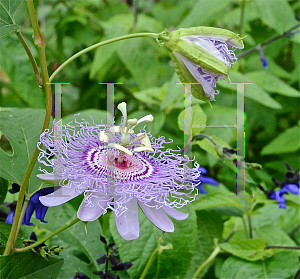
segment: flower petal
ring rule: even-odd
[[[139,204],[144,213],[149,220],[155,225],[162,230],[166,232],[173,232],[174,230],[174,226],[172,222],[167,216],[166,214],[161,211],[161,209],[157,209],[153,207],[146,206],[144,203],[140,202],[139,203]]]
[[[49,182],[57,182],[57,183],[64,179],[64,177],[51,173],[46,173],[48,174],[39,174],[36,176],[42,180]]]
[[[39,199],[42,204],[49,207],[54,206],[60,205],[76,197],[82,193],[84,191],[78,192],[76,191],[76,187],[69,187],[71,188],[66,187],[62,187],[58,189],[58,190],[51,194],[45,196],[41,196]]]
[[[128,202],[123,205],[128,209],[119,216],[114,215],[116,216],[115,217],[117,228],[121,236],[126,240],[131,240],[135,239],[139,237],[139,227],[138,212],[138,208],[136,198],[133,198]]]
[[[173,208],[169,207],[165,205],[161,208],[166,214],[167,214],[171,217],[177,220],[183,220],[187,218],[188,218],[189,213],[188,215],[188,213],[184,213],[177,210]]]
[[[99,218],[107,207],[107,200],[101,201],[98,197],[93,196],[89,198],[90,203],[88,203],[87,204],[86,199],[82,201],[77,213],[78,218],[82,220],[83,221],[93,221]]]

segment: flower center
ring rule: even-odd
[[[136,119],[128,119],[127,121],[127,116],[126,103],[124,102],[118,105],[118,109],[122,112],[123,118],[123,125],[118,126],[114,126],[109,129],[109,131],[101,131],[99,137],[100,141],[107,143],[111,138],[115,143],[108,143],[108,147],[118,149],[120,153],[116,161],[120,164],[123,162],[125,154],[132,155],[132,151],[127,148],[134,147],[136,148],[132,149],[136,152],[146,151],[151,152],[155,152],[151,147],[151,143],[147,135],[143,133],[138,133],[140,134],[135,135],[133,130],[139,123],[144,122],[153,122],[153,115],[148,115],[138,120]],[[116,133],[121,135],[116,137]],[[137,143],[139,141],[142,143]]]

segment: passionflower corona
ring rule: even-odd
[[[167,215],[178,220],[186,219],[189,215],[176,210],[189,202],[193,201],[197,193],[197,183],[193,183],[200,174],[198,170],[199,165],[194,163],[195,167],[191,170],[187,165],[190,161],[188,157],[180,155],[180,150],[164,149],[164,144],[168,144],[164,137],[154,138],[143,129],[136,135],[134,131],[135,126],[144,121],[149,122],[153,121],[153,115],[148,115],[140,119],[127,119],[126,103],[120,103],[117,108],[123,113],[123,120],[121,126],[112,126],[100,125],[88,126],[86,122],[80,123],[75,119],[75,124],[80,125],[80,131],[73,126],[69,125],[64,126],[61,132],[62,140],[58,148],[55,143],[53,131],[46,130],[41,136],[39,145],[43,144],[47,150],[40,149],[39,162],[53,169],[53,173],[47,173],[45,169],[38,177],[47,181],[56,181],[62,187],[51,195],[40,197],[40,202],[46,206],[57,206],[83,193],[84,197],[77,214],[82,221],[92,221],[98,218],[109,209],[114,210],[116,223],[119,232],[124,239],[129,240],[139,238],[138,205],[152,223],[162,230],[168,232],[174,232],[174,225]],[[60,169],[60,174],[56,173],[56,169]]]
[[[197,98],[208,102],[215,100],[214,96],[220,92],[214,89],[218,78],[225,79],[229,73],[229,69],[233,66],[237,59],[233,50],[230,50],[229,47],[238,48],[243,48],[243,43],[241,38],[236,34],[230,31],[224,29],[209,27],[194,27],[190,28],[183,28],[171,32],[166,46],[169,51],[175,70],[182,83],[192,83],[192,94]]]

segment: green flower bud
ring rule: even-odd
[[[225,79],[229,73],[229,69],[233,66],[237,59],[232,49],[228,51],[228,47],[243,48],[243,43],[241,38],[236,34],[230,31],[224,29],[209,27],[193,27],[191,28],[181,29],[171,32],[169,40],[166,44],[166,46],[169,51],[176,72],[182,83],[201,83],[192,85],[192,94],[197,98],[209,102],[209,100],[214,100],[214,95],[220,92],[214,90],[218,78]]]

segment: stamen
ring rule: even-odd
[[[117,108],[122,112],[123,118],[123,125],[125,126],[127,122],[127,111],[126,106],[127,106],[125,102],[123,102],[119,104]]]
[[[100,131],[99,137],[100,141],[104,142],[108,142],[109,137],[107,135],[105,131]]]
[[[152,122],[154,118],[150,113],[149,115],[147,115],[138,120],[136,125],[133,126],[132,129],[139,124],[143,122]]]
[[[115,143],[109,143],[108,146],[109,147],[117,149],[129,155],[130,155],[134,154],[129,150],[123,146]]]
[[[136,152],[140,152],[145,151],[154,152],[154,150],[150,147],[142,146],[144,147],[138,147],[133,150]]]

